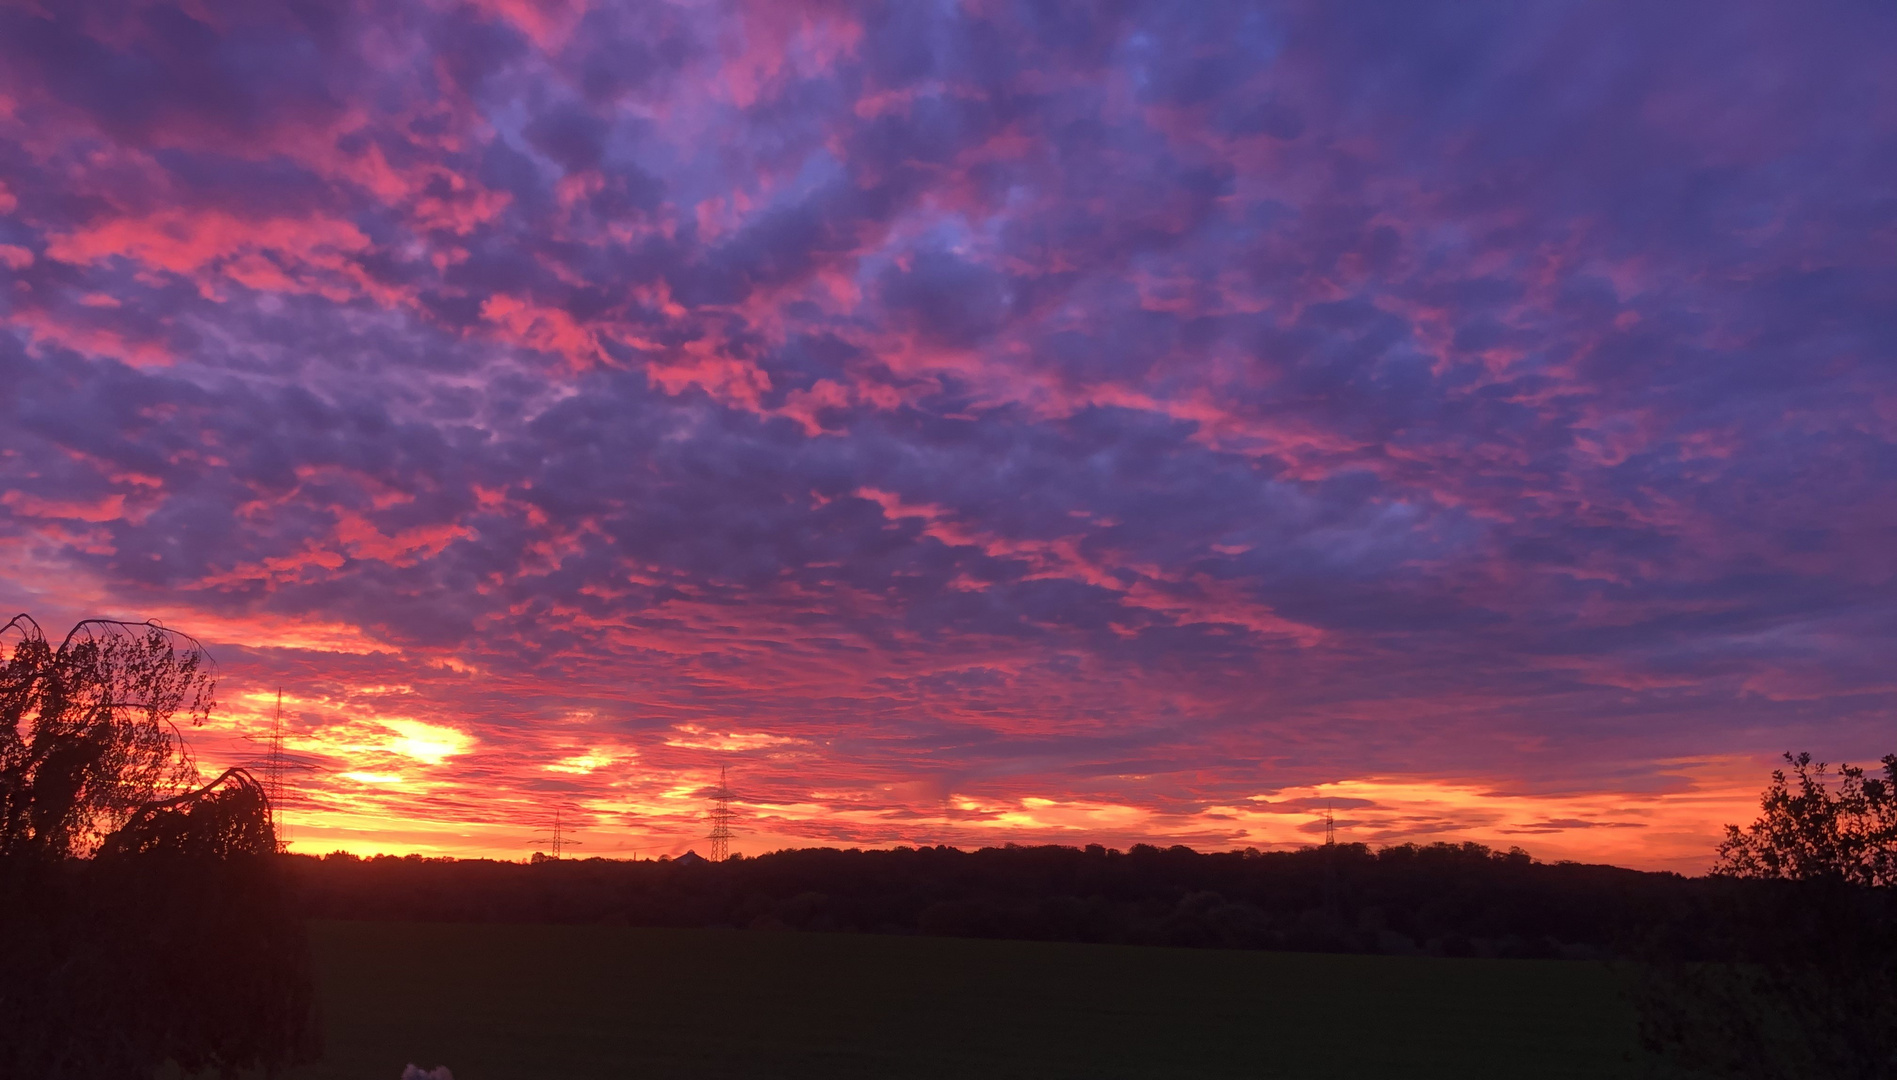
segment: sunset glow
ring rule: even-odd
[[[202,771],[261,762],[281,693],[292,849],[526,857],[558,806],[586,855],[651,858],[703,847],[708,792],[728,768],[742,853],[812,845],[1162,844],[1268,849],[1339,840],[1519,845],[1538,857],[1703,871],[1724,823],[1750,820],[1767,770],[1785,749],[1866,763],[1897,745],[1897,80],[1889,5],[1184,5],[902,4],[520,0],[389,5],[61,0],[0,12],[0,597],[59,633],[82,616],[154,618],[203,640],[218,663],[219,709],[189,740]]]

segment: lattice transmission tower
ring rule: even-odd
[[[1335,840],[1334,820],[1331,801],[1327,800],[1325,820],[1325,846],[1334,846]]]
[[[278,852],[287,851],[288,839],[283,815],[284,793],[284,774],[282,692],[280,686],[277,690],[265,768],[265,787],[270,809],[273,832]]]
[[[572,838],[573,826],[565,819],[562,805],[556,804],[553,809],[551,820],[546,825],[549,835],[536,838],[534,842],[546,846],[548,856],[554,859],[561,859],[570,848],[582,846],[580,841]]]
[[[254,773],[259,773],[267,802],[272,830],[278,852],[286,852],[288,844],[287,827],[283,813],[286,800],[286,775],[292,764],[286,761],[283,726],[282,691],[279,686],[268,732],[246,732],[243,737],[246,741],[260,746],[261,754],[242,763]]]
[[[268,731],[246,731],[244,740],[258,747],[258,752],[241,763],[260,778],[269,806],[272,827],[279,852],[287,851],[290,840],[286,812],[290,803],[299,801],[298,775],[329,772],[319,757],[287,748],[285,718],[283,708],[283,691],[279,686]]]
[[[711,793],[713,807],[709,813],[711,830],[707,837],[710,842],[710,861],[721,862],[729,858],[729,847],[733,834],[730,825],[735,815],[729,805],[734,797],[726,782],[726,767],[721,766],[719,786]]]

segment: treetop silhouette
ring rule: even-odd
[[[1749,828],[1727,825],[1715,873],[1737,877],[1796,880],[1836,880],[1860,886],[1897,886],[1897,753],[1883,757],[1883,776],[1867,776],[1864,768],[1840,765],[1834,792],[1826,762],[1814,763],[1809,753],[1783,755],[1792,773],[1777,769],[1761,799],[1762,816]]]
[[[198,776],[177,726],[179,718],[194,726],[204,722],[214,705],[214,683],[207,654],[196,640],[156,624],[93,619],[80,622],[54,647],[34,620],[22,613],[0,627],[0,648],[11,639],[13,650],[0,666],[0,855],[36,853],[54,857],[90,854],[145,804],[182,793]]]
[[[315,1035],[307,942],[283,880],[266,793],[247,772],[233,768],[203,786],[179,726],[203,724],[215,703],[211,661],[199,641],[156,624],[86,619],[54,646],[31,617],[20,614],[0,627],[0,1075],[63,1080],[149,1076],[168,1061],[191,1073],[274,1072],[313,1052]]]

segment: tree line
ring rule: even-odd
[[[967,851],[942,846],[872,850],[804,849],[713,863],[698,861],[547,860],[535,863],[338,855],[294,858],[292,872],[302,909],[312,917],[380,920],[608,923],[620,925],[868,932],[1198,947],[1474,956],[1603,958],[1614,954],[1637,926],[1677,919],[1704,889],[1692,879],[1601,866],[1538,863],[1521,851],[1497,852],[1476,844],[1407,845],[1375,851],[1354,843],[1292,851],[1201,853],[1189,848],[1010,846]]]
[[[319,1052],[305,919],[537,921],[997,937],[1170,946],[1592,960],[1615,964],[1628,976],[1647,1046],[1690,1076],[1897,1078],[1897,754],[1877,772],[1790,755],[1771,779],[1754,825],[1727,829],[1714,874],[1700,878],[1534,859],[1477,845],[1328,845],[1291,852],[1200,853],[1184,847],[802,849],[712,864],[701,860],[504,862],[280,854],[265,792],[240,768],[203,781],[178,726],[202,724],[216,704],[208,657],[195,640],[156,625],[88,619],[55,644],[25,615],[0,626],[0,1076],[71,1080],[150,1076],[167,1063],[191,1073],[272,1075]]]
[[[1572,863],[1542,864],[1521,851],[1497,852],[1479,845],[1328,845],[1291,852],[1200,853],[1184,847],[1065,847],[809,849],[722,862],[550,860],[528,864],[340,855],[295,860],[296,893],[307,914],[326,918],[559,922],[916,934],[1196,947],[1597,960],[1616,964],[1629,984],[1646,1047],[1685,1075],[1886,1080],[1897,1074],[1897,755],[1885,757],[1881,775],[1789,755],[1761,798],[1761,816],[1750,828],[1729,827],[1713,874],[1699,878]]]

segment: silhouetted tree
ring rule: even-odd
[[[1863,886],[1897,886],[1897,753],[1883,757],[1883,777],[1866,777],[1864,769],[1841,764],[1835,792],[1828,780],[1828,764],[1814,763],[1809,753],[1784,755],[1793,774],[1777,769],[1761,800],[1763,815],[1748,829],[1727,825],[1715,873],[1735,877],[1798,880],[1832,879]]]
[[[155,625],[87,620],[53,647],[31,619],[20,615],[0,630],[12,649],[0,664],[0,1076],[82,1080],[150,1076],[167,1060],[193,1071],[276,1070],[312,1050],[314,1037],[307,945],[287,895],[265,793],[243,770],[231,770],[201,788],[175,722],[202,723],[212,707],[213,687],[204,652],[194,640]]]
[[[649,926],[728,926],[1229,948],[1487,956],[1599,958],[1624,937],[1623,926],[1665,918],[1683,897],[1706,890],[1709,881],[1605,866],[1538,863],[1521,852],[1495,852],[1476,844],[1405,845],[1374,851],[1355,843],[1277,852],[1201,852],[1137,845],[1130,851],[1069,847],[917,848],[785,851],[711,865],[673,861],[547,860],[539,864],[385,856],[288,859],[309,915],[340,920],[600,922]]]
[[[137,808],[162,793],[175,792],[195,777],[195,770],[174,722],[202,723],[214,705],[214,686],[201,647],[193,640],[155,625],[90,619],[77,624],[55,648],[29,616],[19,615],[0,628],[0,648],[11,639],[13,653],[0,668],[0,855],[63,856],[87,854]]]
[[[1697,956],[1663,948],[1652,958],[1640,995],[1642,1036],[1650,1047],[1691,1073],[1766,1078],[1897,1078],[1897,876],[1897,805],[1897,755],[1884,757],[1884,778],[1866,777],[1862,769],[1841,766],[1834,789],[1826,764],[1787,753],[1790,775],[1777,769],[1761,799],[1762,815],[1749,829],[1728,826],[1714,874],[1728,883],[1700,915],[1714,930],[1699,939],[1713,946]]]

